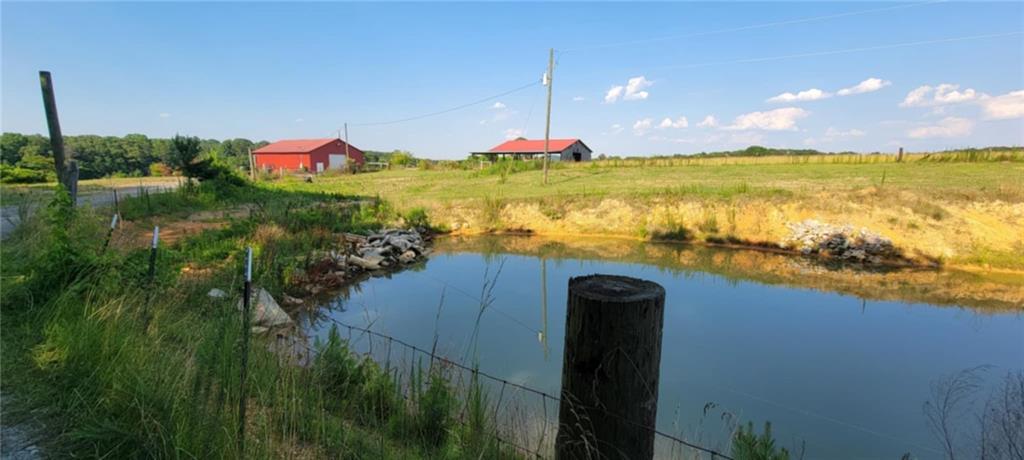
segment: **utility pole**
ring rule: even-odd
[[[255,182],[256,176],[255,165],[251,147],[248,150],[249,169],[250,175],[250,180]]]
[[[548,182],[549,145],[551,114],[552,93],[553,79],[554,51],[551,47],[549,54],[549,64],[546,76],[546,84],[548,88],[547,95],[547,101],[546,122],[544,146],[543,171],[543,182],[545,186]]]
[[[349,163],[351,163],[351,158],[349,155],[349,145],[348,138],[347,123],[348,122],[344,123],[344,133],[345,139],[344,137],[345,149],[346,165],[348,166]]]

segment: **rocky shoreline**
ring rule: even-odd
[[[393,272],[423,260],[429,255],[432,236],[426,229],[388,229],[366,236],[343,233],[341,248],[328,251],[318,251],[306,256],[305,270],[294,276],[288,290],[299,297],[283,293],[281,297],[283,303],[294,307],[305,304],[307,300],[335,290],[361,279]],[[251,322],[253,332],[259,334],[293,327],[295,323],[293,319],[270,293],[261,287],[253,287],[251,302]],[[227,293],[220,289],[211,289],[207,295],[212,298],[227,298]],[[240,298],[236,306],[240,310],[244,307]]]

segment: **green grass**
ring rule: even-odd
[[[399,216],[381,201],[352,205],[347,197],[206,185],[173,193],[128,199],[122,209],[127,218],[143,220],[244,204],[252,207],[252,216],[232,220],[225,228],[209,230],[159,249],[157,275],[152,283],[147,275],[148,250],[144,247],[102,251],[106,218],[86,210],[73,210],[60,200],[16,229],[2,247],[2,359],[4,392],[14,393],[13,403],[4,405],[5,422],[38,418],[45,428],[42,447],[49,456],[129,458],[150,457],[239,458],[236,427],[239,400],[241,320],[235,307],[241,288],[242,256],[245,246],[255,247],[256,284],[278,295],[288,289],[288,272],[301,267],[300,257],[330,244],[322,235],[340,231],[367,232]],[[255,338],[249,354],[245,458],[482,458],[518,457],[495,443],[493,423],[458,414],[491,414],[479,387],[456,388],[439,368],[386,369],[349,351],[346,342],[333,332],[325,343],[315,344],[312,362],[303,366],[270,350],[272,339]],[[216,300],[204,294],[215,286],[233,294],[230,299]],[[200,276],[181,275],[185,265],[204,271]],[[261,231],[271,225],[286,230],[274,234]]]
[[[886,192],[910,191],[922,199],[1024,201],[1024,162],[933,162],[919,161],[903,163],[868,163],[702,164],[637,167],[612,167],[582,164],[566,165],[549,171],[549,186],[542,185],[542,171],[531,169],[504,176],[464,170],[397,170],[319,179],[310,185],[290,178],[276,184],[290,190],[377,194],[392,202],[411,207],[498,197],[509,200],[534,199],[549,197],[647,197],[658,196],[727,199],[735,197],[799,198],[821,193],[833,193],[845,196],[866,188],[883,186]]]

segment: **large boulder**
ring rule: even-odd
[[[262,288],[257,288],[253,293],[251,300],[251,324],[255,326],[261,326],[269,328],[288,325],[294,323],[291,318],[279,305],[274,299],[269,292]],[[240,299],[237,306],[240,312],[243,308],[243,299]]]

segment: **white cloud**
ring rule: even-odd
[[[580,102],[585,100],[585,97],[581,96],[574,96],[572,99],[572,101],[576,102]]]
[[[616,102],[621,95],[625,87],[621,86],[614,86],[609,89],[606,93],[604,100],[605,103],[612,103]]]
[[[980,95],[973,89],[967,88],[962,92],[959,91],[959,85],[947,84],[942,84],[937,87],[935,91],[935,101],[941,104],[951,104],[971,101],[977,98]]]
[[[644,76],[640,76],[629,79],[626,88],[625,94],[623,97],[624,100],[633,100],[646,99],[649,94],[647,91],[643,91],[643,89],[652,86],[653,82],[649,81]]]
[[[621,133],[624,129],[621,124],[614,124],[610,126],[609,131],[607,134],[615,135]]]
[[[971,120],[954,117],[947,117],[933,125],[923,126],[911,129],[906,134],[911,138],[918,139],[940,137],[961,137],[969,135],[972,131],[974,124]]]
[[[516,128],[509,128],[504,131],[505,139],[510,140],[518,138],[523,136],[523,130]]]
[[[840,96],[846,96],[871,92],[877,91],[887,86],[891,85],[891,81],[884,80],[877,78],[869,78],[864,80],[856,85],[851,87],[841,89],[836,93]]]
[[[1024,90],[1018,90],[999,96],[982,98],[979,102],[987,119],[1008,119],[1024,117]]]
[[[295,123],[303,123],[304,121],[304,119],[302,118],[296,118],[295,121]]]
[[[732,124],[724,128],[728,130],[744,130],[755,129],[772,131],[789,130],[797,130],[796,120],[808,116],[809,112],[800,108],[792,107],[788,107],[762,112],[753,112],[736,117]]]
[[[843,137],[863,137],[866,133],[858,129],[851,129],[846,131],[842,131],[837,129],[833,127],[829,127],[825,132],[825,136],[830,138]]]
[[[507,106],[503,103],[499,101],[493,104],[490,108],[493,109],[498,110],[505,109]]]
[[[158,117],[159,116],[161,118],[167,118],[171,117],[171,114],[166,112],[162,112],[164,113],[159,113]]]
[[[786,102],[807,101],[811,101],[825,99],[831,97],[832,94],[816,88],[812,88],[795,94],[788,92],[783,93],[768,99],[767,102]]]
[[[653,82],[648,80],[643,76],[637,76],[629,79],[625,86],[617,85],[610,88],[606,93],[604,99],[605,103],[616,103],[620,98],[625,101],[628,100],[642,100],[648,98],[649,93],[642,89],[652,86]]]
[[[707,115],[702,121],[697,124],[697,127],[706,128],[713,128],[718,126],[718,120],[712,115]]]
[[[644,134],[652,128],[653,124],[653,118],[645,118],[635,122],[632,128],[635,134],[639,136]]]
[[[960,85],[944,83],[934,87],[927,85],[921,86],[909,92],[900,106],[903,107],[924,107],[969,102],[985,96],[984,94],[976,92],[974,89],[969,88],[962,91],[959,90]]]
[[[663,129],[670,128],[687,128],[689,125],[688,121],[686,117],[679,117],[674,121],[670,118],[665,117],[657,127]]]

